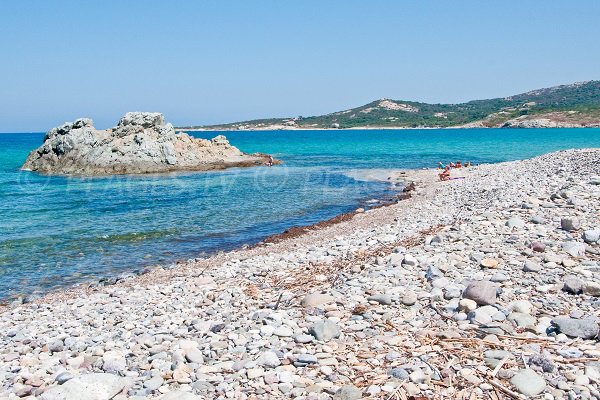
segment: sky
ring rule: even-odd
[[[126,111],[161,111],[174,126],[222,123],[256,118],[318,115],[358,106],[380,98],[445,103],[506,96],[538,88],[600,78],[600,0],[510,0],[498,1],[464,0],[363,1],[345,0],[181,0],[169,2],[154,0],[62,0],[3,0],[0,4],[0,132],[45,131],[56,125],[84,116],[94,118],[96,128],[110,128]]]

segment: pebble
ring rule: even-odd
[[[576,319],[565,316],[554,318],[551,323],[557,327],[558,331],[570,337],[576,337],[584,339],[592,339],[598,336],[599,328],[598,323],[592,319]]]
[[[352,385],[346,385],[339,388],[335,393],[333,397],[334,400],[357,400],[362,399],[362,392],[356,387]]]
[[[87,400],[102,400],[111,399],[123,389],[127,383],[126,379],[107,373],[90,373],[71,379],[59,386],[55,386],[45,391],[41,396],[41,400],[78,400],[84,398]]]
[[[416,304],[418,300],[418,296],[412,291],[409,290],[405,291],[401,299],[401,303],[404,305],[409,306]]]
[[[580,225],[579,219],[575,217],[568,217],[566,218],[561,218],[561,229],[568,231],[573,231],[579,229]]]
[[[306,295],[301,302],[302,306],[307,307],[315,307],[324,304],[330,303],[336,300],[331,296],[326,294],[316,293]]]
[[[526,261],[523,266],[523,271],[526,272],[538,272],[542,270],[542,268],[540,265],[530,261]]]
[[[492,305],[496,303],[497,290],[497,286],[495,283],[488,281],[472,281],[467,287],[463,293],[463,297],[475,301],[479,305]]]
[[[278,356],[275,352],[271,351],[265,351],[258,360],[257,364],[270,368],[274,368],[280,365],[281,363]]]
[[[148,389],[152,391],[156,390],[162,386],[164,382],[163,378],[159,376],[156,376],[144,382],[143,386]]]
[[[385,294],[380,294],[378,295],[374,295],[367,298],[368,301],[372,301],[385,305],[390,305],[392,304],[392,300],[390,296]]]
[[[46,302],[17,302],[1,310],[0,314],[0,398],[55,399],[98,399],[90,388],[99,388],[102,399],[219,399],[299,398],[310,400],[393,396],[400,383],[407,398],[448,398],[485,397],[495,390],[485,379],[504,359],[508,360],[493,378],[508,388],[531,397],[557,400],[598,397],[600,377],[597,311],[600,291],[597,230],[600,225],[600,187],[589,183],[598,172],[600,152],[596,150],[564,151],[530,160],[466,168],[464,180],[418,185],[412,198],[388,207],[371,209],[344,223],[313,231],[298,238],[162,268],[125,282],[96,286],[76,297],[66,296]],[[414,172],[434,179],[434,170]]]
[[[586,230],[584,231],[582,236],[583,240],[587,243],[592,244],[600,242],[600,229],[595,229],[593,230]]]
[[[523,394],[529,397],[535,396],[542,393],[546,388],[546,383],[543,377],[539,375],[531,369],[527,368],[528,369],[523,369],[518,372],[511,378],[510,382],[515,388],[518,392]]]
[[[563,286],[563,290],[569,293],[574,294],[579,294],[583,292],[583,289],[584,281],[573,275],[569,275],[565,277]]]
[[[341,334],[339,327],[333,322],[329,320],[321,321],[314,324],[310,329],[310,334],[314,336],[318,340],[326,342],[339,337]]]
[[[525,223],[521,218],[517,217],[512,217],[506,221],[506,226],[508,226],[510,228],[521,228],[525,226]]]

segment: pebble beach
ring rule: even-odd
[[[164,400],[293,398],[302,399],[600,399],[599,307],[600,303],[600,148],[554,152],[527,160],[490,164],[453,171],[454,180],[439,183],[436,170],[401,171],[390,174],[390,181],[414,182],[411,197],[384,207],[360,211],[336,224],[306,228],[303,234],[128,277],[108,286],[83,287],[53,293],[27,304],[14,304],[0,310],[0,399],[57,400],[160,399]]]

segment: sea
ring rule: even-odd
[[[176,173],[138,176],[82,177],[50,176],[19,170],[29,152],[42,144],[44,133],[0,133],[0,303],[26,296],[39,296],[52,290],[79,285],[138,271],[151,266],[163,265],[255,244],[272,234],[280,233],[291,227],[309,225],[361,207],[368,207],[402,188],[389,185],[383,171],[391,169],[435,168],[438,162],[461,161],[476,164],[522,159],[561,149],[600,147],[600,129],[425,129],[417,130],[279,131],[189,132],[194,136],[208,139],[222,132],[241,151],[270,153],[284,162],[281,166],[229,169],[221,171]]]

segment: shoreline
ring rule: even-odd
[[[476,126],[459,126],[437,127],[376,127],[372,126],[343,128],[296,128],[268,127],[256,129],[224,129],[202,128],[196,128],[190,129],[178,127],[174,128],[178,131],[189,132],[242,132],[279,131],[343,131],[366,130],[437,130],[460,129],[495,129],[500,130],[515,129],[519,130],[552,129],[600,129],[600,125],[598,126],[567,126],[545,127],[498,127]]]
[[[254,244],[244,244],[228,250],[216,249],[205,256],[187,259],[176,259],[169,263],[143,266],[129,271],[124,271],[115,275],[100,276],[92,281],[84,281],[74,285],[51,289],[39,296],[32,298],[9,297],[5,299],[0,299],[0,312],[15,306],[30,304],[39,304],[56,299],[72,298],[84,294],[88,294],[109,287],[115,286],[123,282],[157,271],[168,271],[176,269],[182,265],[206,261],[218,256],[271,245],[275,243],[301,236],[313,231],[321,229],[350,220],[357,214],[364,213],[367,206],[367,211],[395,204],[410,197],[411,192],[415,189],[414,183],[410,178],[423,170],[405,170],[399,169],[390,171],[387,180],[388,184],[399,185],[402,181],[406,185],[394,194],[389,194],[382,198],[373,199],[377,204],[366,206],[360,206],[355,210],[335,215],[330,218],[307,225],[292,226],[281,232],[269,235]]]
[[[93,281],[84,282],[71,286],[53,289],[34,299],[25,299],[21,304],[39,304],[59,298],[72,298],[84,293],[89,293],[117,285],[123,282],[157,271],[169,271],[174,270],[183,265],[208,261],[214,257],[240,252],[251,249],[260,248],[291,239],[341,223],[352,219],[355,215],[365,213],[364,207],[360,207],[356,210],[338,214],[325,220],[319,221],[309,225],[291,226],[282,232],[269,235],[262,239],[258,243],[241,245],[229,250],[221,250],[217,249],[205,256],[193,259],[183,259],[175,260],[170,263],[147,266],[140,266],[137,270],[125,271],[115,276],[105,276]],[[389,194],[385,198],[375,199],[378,203],[367,207],[367,211],[393,205],[410,197],[411,192],[415,189],[414,183],[411,178],[419,175],[420,170],[403,170],[399,169],[390,171],[388,178],[389,183],[398,184],[402,182],[408,183],[394,195]],[[19,304],[18,299],[8,298],[0,302],[0,312]],[[103,283],[107,280],[111,283]]]
[[[379,127],[367,126],[363,127],[341,128],[284,128],[278,127],[272,128],[250,129],[224,129],[202,128],[196,128],[174,127],[175,131],[192,132],[242,132],[246,131],[250,132],[261,131],[342,131],[365,130],[436,130],[459,129],[491,129],[506,130],[511,129],[522,130],[569,129],[600,129],[600,125],[596,126],[568,126],[546,127],[497,127],[475,126],[459,126],[437,127],[391,127],[387,126]],[[44,134],[44,131],[22,131],[20,132],[0,132],[0,134]]]
[[[169,269],[160,269],[104,287],[49,295],[43,301],[0,310],[0,328],[9,333],[0,342],[0,395],[31,394],[46,400],[67,390],[86,390],[85,376],[116,399],[144,398],[161,399],[163,395],[214,398],[230,393],[233,398],[256,399],[299,397],[325,400],[345,392],[372,398],[423,396],[433,399],[477,397],[499,399],[509,393],[518,399],[545,393],[559,399],[571,391],[591,397],[600,392],[597,299],[600,295],[600,240],[594,235],[600,224],[600,148],[554,152],[526,160],[481,165],[456,171],[466,178],[438,183],[436,170],[416,170],[405,174],[417,184],[407,200],[357,213],[335,223],[253,247],[219,254]],[[71,375],[61,386],[55,382],[64,372]]]

